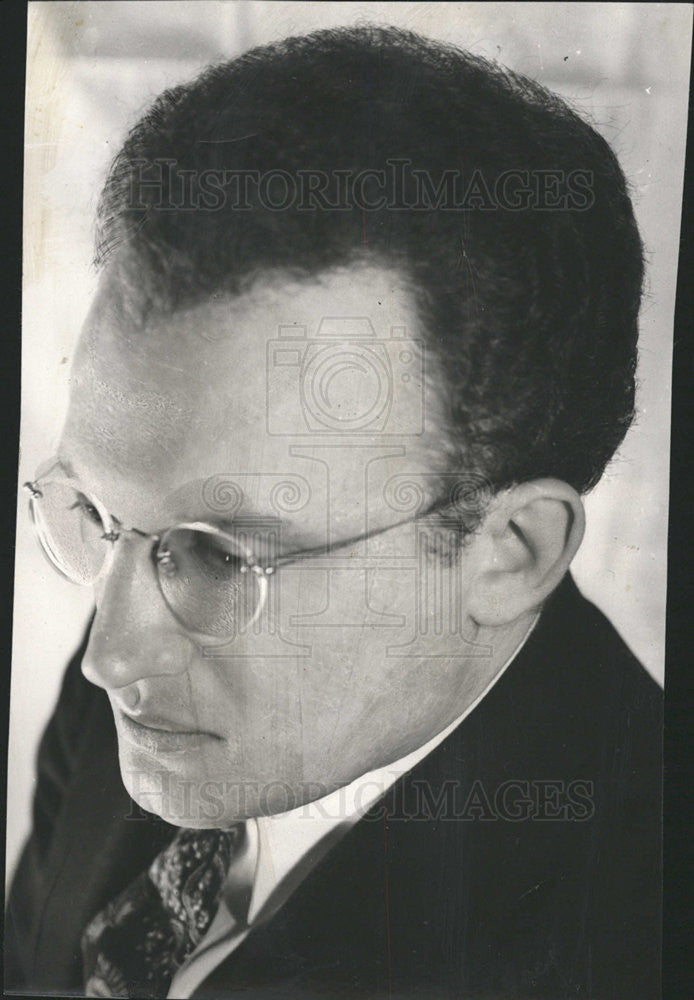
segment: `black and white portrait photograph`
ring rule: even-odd
[[[659,3],[305,2],[254,0],[36,2],[28,3],[23,188],[21,400],[8,759],[4,986],[6,995],[217,1000],[658,1000],[661,996],[663,733],[672,354],[689,89],[692,5]]]

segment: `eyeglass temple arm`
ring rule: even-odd
[[[330,544],[313,547],[279,557],[264,569],[264,573],[269,574],[282,567],[293,563],[304,558],[309,558],[321,555],[327,555],[333,552],[384,533],[398,527],[413,523],[450,505],[450,500],[446,499],[435,501],[423,511],[414,516],[341,541],[335,544]]]

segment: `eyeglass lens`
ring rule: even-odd
[[[171,610],[183,624],[194,631],[217,637],[233,637],[255,617],[261,598],[259,577],[250,569],[244,547],[229,536],[179,526],[166,532],[158,545],[156,559],[160,589]],[[50,559],[64,575],[78,584],[92,585],[104,568],[112,542],[103,537],[110,529],[97,506],[73,486],[59,482],[41,482],[40,495],[31,499],[32,513],[42,544]]]
[[[41,541],[49,557],[59,570],[76,583],[90,585],[98,578],[107,557],[107,544],[101,536],[108,530],[99,511],[81,492],[69,485],[58,482],[41,483],[40,494],[31,501],[32,513]]]
[[[260,599],[259,578],[249,568],[247,559],[241,547],[231,537],[185,528],[174,528],[165,534],[159,546],[157,557],[161,590],[169,605],[179,619],[190,628],[211,636],[232,636],[254,618]]]

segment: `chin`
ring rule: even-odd
[[[122,781],[130,797],[144,810],[154,814],[174,826],[198,829],[208,829],[224,827],[242,818],[233,807],[225,781],[211,781],[205,776],[219,771],[218,767],[211,766],[209,761],[196,755],[182,754],[159,757],[129,745],[119,745],[119,758]]]
[[[188,754],[156,756],[127,744],[118,746],[121,776],[128,795],[144,810],[154,814],[174,826],[196,829],[221,829],[253,817],[284,812],[309,800],[310,796],[303,795],[285,780],[246,781],[233,774],[214,754]],[[212,778],[209,775],[224,775],[226,771],[226,777]]]
[[[352,780],[351,775],[331,775],[329,780],[311,780],[300,774],[280,770],[280,762],[261,761],[255,773],[264,775],[250,781],[248,765],[243,767],[243,776],[225,752],[229,747],[222,741],[202,744],[184,751],[162,752],[161,747],[137,746],[127,739],[119,739],[119,758],[122,781],[130,797],[145,811],[156,815],[174,826],[197,829],[220,829],[251,818],[281,814],[322,798]]]

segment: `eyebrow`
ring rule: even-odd
[[[69,461],[69,460],[59,453],[58,453],[55,460],[55,464],[60,465],[63,470],[70,476],[77,479],[79,478],[73,465]]]
[[[65,458],[59,454],[44,460],[38,465],[35,475],[38,480],[43,479],[51,473],[58,467],[70,478],[79,481],[79,477],[73,465]]]
[[[254,525],[260,527],[264,524],[271,523],[280,527],[287,526],[288,522],[280,517],[264,515],[254,510],[248,510],[244,517],[233,520],[207,512],[204,517],[187,516],[175,522],[180,524],[198,522],[205,523],[227,533],[232,534],[238,533],[240,528],[247,528],[252,530]],[[50,466],[42,473],[40,478],[57,466],[58,466],[70,477],[81,483],[81,479],[75,467],[65,455],[58,452]],[[162,533],[176,524],[169,524],[157,528],[154,533]],[[113,511],[107,508],[109,515],[123,525],[121,518]],[[98,496],[99,501],[103,503],[102,497]],[[99,495],[92,491],[94,496]],[[299,538],[295,541],[300,544]]]

